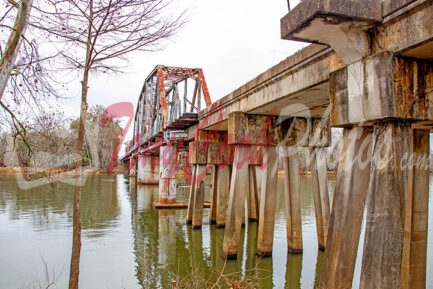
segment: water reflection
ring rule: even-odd
[[[67,284],[70,258],[72,223],[73,187],[65,184],[53,186],[49,185],[37,187],[27,190],[20,190],[14,176],[0,176],[0,272],[0,288],[41,288],[44,279],[43,262],[47,264],[51,275],[56,275],[58,288],[66,288]],[[118,184],[118,176],[111,176],[101,175],[88,177],[86,183],[82,188],[82,198],[81,203],[83,230],[82,239],[83,243],[82,256],[81,277],[80,284],[95,284],[95,289],[102,284],[95,281],[95,271],[104,272],[111,270],[106,265],[101,266],[104,257],[113,260],[117,258],[116,254],[124,249],[114,245],[118,237],[123,238],[122,242],[125,242],[124,234],[118,234],[119,222],[122,210],[118,194],[122,193],[121,186],[126,184]],[[96,280],[111,280],[120,278],[111,273],[111,277],[103,277],[99,276]],[[130,215],[126,225],[130,227]],[[123,270],[115,270],[117,274]],[[126,208],[130,209],[129,203]]]
[[[260,259],[256,254],[258,225],[254,222],[248,222],[242,231],[241,236],[240,249],[237,260],[225,260],[221,257],[224,229],[219,229],[207,222],[209,210],[205,210],[205,221],[201,230],[195,230],[185,224],[185,210],[153,210],[152,205],[158,198],[158,187],[138,185],[132,180],[130,188],[132,211],[132,222],[134,230],[134,252],[137,264],[137,277],[142,288],[168,288],[174,279],[182,285],[195,286],[202,285],[207,282],[215,282],[219,277],[227,278],[227,285],[233,280],[242,278],[252,280],[262,288],[313,288],[319,278],[324,256],[323,252],[318,252],[317,247],[314,206],[310,177],[304,175],[301,182],[301,195],[305,254],[292,255],[287,253],[287,248],[285,226],[285,211],[282,178],[279,179],[275,231],[274,258],[266,258]],[[331,179],[328,190],[333,191],[334,183]],[[187,190],[179,194],[178,199],[182,199],[183,193],[187,194]]]
[[[59,222],[59,218],[66,217],[70,222],[72,218],[73,186],[58,184],[53,186],[47,185],[33,188],[26,190],[21,190],[13,176],[1,176],[0,179],[2,186],[0,194],[0,212],[7,213],[10,220],[17,220],[26,219],[31,220],[35,230],[48,230],[52,226],[56,226]],[[117,181],[115,177],[103,176],[95,176],[87,179],[86,185],[82,187],[82,193],[81,208],[83,229],[102,229],[110,226],[110,222],[115,221],[120,213],[120,209],[117,197]]]
[[[185,223],[186,210],[154,210],[152,206],[158,199],[158,186],[137,186],[134,180],[122,175],[112,176],[89,176],[83,190],[82,206],[83,214],[83,242],[81,268],[80,288],[147,288],[171,288],[173,279],[184,288],[201,288],[221,277],[221,281],[239,279],[254,280],[258,288],[313,288],[318,282],[324,257],[323,252],[318,251],[313,200],[310,177],[302,175],[300,184],[302,209],[304,254],[295,255],[287,253],[285,214],[282,178],[279,178],[273,254],[273,258],[259,259],[256,254],[257,238],[257,223],[247,222],[242,232],[238,259],[227,261],[221,259],[224,230],[209,224],[209,209],[204,210],[204,223],[201,230],[194,230]],[[35,274],[41,276],[41,255],[60,277],[55,288],[67,288],[72,228],[72,206],[73,188],[66,185],[53,191],[50,187],[41,187],[26,191],[19,190],[14,177],[1,176],[0,184],[0,288],[10,289],[23,288],[39,288],[33,284]],[[427,289],[433,289],[432,235],[433,229],[433,200],[430,205],[428,250]],[[187,200],[188,188],[178,190],[178,201]],[[329,192],[333,191],[335,178],[329,178]],[[359,284],[355,276],[354,289]],[[359,275],[359,267],[354,273]]]

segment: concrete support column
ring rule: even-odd
[[[160,147],[160,158],[159,191],[159,203],[176,203],[176,172],[178,167],[177,156],[177,147],[168,145]]]
[[[212,197],[210,217],[211,223],[216,223],[216,227],[224,227],[226,220],[228,198],[230,187],[230,181],[231,165],[233,161],[233,146],[228,144],[228,135],[224,132],[214,133],[208,134],[206,139],[210,142],[207,151],[207,163],[213,165],[212,190]]]
[[[218,174],[217,167],[216,165],[212,165],[212,172],[211,191],[211,197],[210,212],[209,217],[211,225],[216,223],[217,199],[217,176]]]
[[[261,194],[260,196],[262,184],[261,183],[262,177],[262,173],[263,173],[260,167],[261,166],[254,166],[256,177],[256,181],[258,196],[258,208],[260,208],[260,200]]]
[[[426,288],[426,258],[425,253],[427,249],[428,214],[429,192],[429,130],[413,130],[411,154],[403,165],[407,165],[409,169],[408,182],[408,187],[406,201],[406,216],[405,220],[402,267],[401,288],[407,289],[414,288]]]
[[[237,258],[240,236],[243,219],[245,218],[245,213],[243,210],[244,206],[245,194],[248,184],[248,174],[249,162],[248,162],[250,151],[250,146],[246,145],[235,145],[231,182],[230,183],[229,199],[228,203],[226,224],[223,243],[223,257],[228,258]]]
[[[327,245],[319,288],[351,288],[363,216],[365,199],[368,188],[370,169],[371,147],[372,137],[370,128],[356,127],[344,129],[340,159],[335,188],[332,211],[330,218]]]
[[[284,150],[283,155],[284,181],[285,204],[286,216],[286,227],[288,251],[291,253],[300,253],[303,251],[302,228],[301,202],[299,184],[299,165],[298,148],[295,146],[290,146],[288,147],[281,147],[280,149]]]
[[[426,172],[410,157],[428,149],[425,137],[413,132],[414,127],[430,129],[433,123],[429,98],[433,85],[433,68],[430,62],[423,60],[398,57],[389,52],[383,52],[358,61],[330,74],[331,123],[335,126],[374,125],[374,140],[370,179],[351,173],[352,181],[356,186],[345,188],[346,194],[350,194],[369,183],[369,202],[367,207],[366,226],[361,275],[360,288],[425,288],[424,264],[426,253],[425,247],[426,209],[427,180]],[[342,228],[351,231],[358,230],[358,220],[362,215],[360,202],[345,202],[340,200],[339,187],[344,176],[338,175],[333,204],[324,270],[322,277],[321,288],[350,288],[353,274],[352,257],[356,252],[355,247],[346,253],[340,246],[341,240],[355,242],[359,241],[339,233],[333,226],[337,224]],[[351,220],[351,228],[338,224],[337,219]],[[354,155],[352,162],[359,162],[360,158]],[[348,261],[343,262],[338,259],[340,255]],[[421,206],[415,199],[424,202]]]
[[[264,155],[262,170],[263,171],[260,203],[259,222],[258,233],[257,254],[260,256],[268,256],[272,254],[273,239],[274,235],[275,211],[277,187],[277,174],[276,165],[277,161],[276,146],[270,146],[266,148],[267,152]]]
[[[216,219],[216,227],[223,228],[226,224],[226,220],[228,203],[230,187],[230,181],[231,165],[217,165],[216,168],[217,172],[216,187],[216,213],[215,211]]]
[[[193,179],[196,181],[194,185],[194,190],[192,195],[193,197],[192,226],[194,229],[198,229],[202,227],[203,217],[204,196],[205,188],[204,178],[198,176],[202,176],[206,174],[206,165],[197,164],[195,172],[196,172],[196,177]]]
[[[258,221],[259,217],[259,213],[258,190],[258,178],[257,178],[255,165],[250,165],[249,168],[249,190],[247,195],[248,213],[248,219],[251,221]]]
[[[366,227],[360,286],[362,288],[400,288],[402,265],[405,220],[408,178],[409,167],[403,161],[409,156],[413,143],[411,124],[407,122],[403,123],[397,120],[376,125],[374,129],[374,149],[372,159],[372,165],[369,190],[370,194],[366,219]],[[425,255],[425,251],[419,254]]]
[[[136,158],[138,157],[131,156],[129,159],[128,165],[129,167],[129,176],[132,177],[136,177],[136,169],[137,163]]]
[[[194,205],[195,195],[196,175],[197,165],[192,165],[192,174],[191,185],[189,195],[187,212],[186,217],[186,223],[188,224],[192,224],[193,215]]]
[[[154,185],[159,185],[160,163],[160,159],[158,156],[154,156],[138,155],[137,172],[137,181],[139,184]]]
[[[310,150],[310,156],[312,179],[313,195],[315,207],[316,225],[317,231],[318,245],[320,250],[325,250],[329,225],[330,211],[329,192],[328,194],[327,177],[326,154],[324,148],[320,147],[316,147],[311,149]]]

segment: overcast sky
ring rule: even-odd
[[[191,67],[199,67],[203,69],[212,100],[218,100],[253,78],[297,51],[306,44],[280,39],[280,19],[288,13],[287,0],[218,0],[182,0],[174,1],[175,9],[188,10],[190,20],[186,25],[175,37],[165,50],[155,53],[146,53],[136,54],[131,56],[129,71],[123,75],[101,76],[92,76],[90,83],[89,96],[89,106],[100,104],[106,106],[117,102],[128,101],[132,102],[135,106],[142,86],[145,79],[155,66],[159,64],[170,66]],[[79,89],[70,89],[73,100],[65,103],[68,112],[78,115]],[[291,0],[292,9],[300,0]]]

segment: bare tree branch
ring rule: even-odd
[[[34,0],[22,0],[20,5],[13,1],[9,0],[9,4],[10,3],[18,8],[17,15],[14,25],[13,30],[9,38],[7,43],[6,48],[0,60],[0,99],[1,99],[5,90],[10,74],[12,70],[20,48],[23,37],[22,36],[26,30],[28,21],[30,16],[31,6]]]
[[[99,1],[92,1],[93,7],[89,5],[90,1],[50,1],[52,8],[47,12],[41,8],[37,8],[39,15],[32,25],[37,28],[49,32],[54,42],[58,37],[70,43],[69,49],[63,51],[65,69],[74,69],[79,68],[84,69],[85,64],[84,54],[78,55],[77,51],[84,48],[87,42],[91,43],[90,71],[96,71],[102,67],[105,70],[117,70],[120,66],[119,60],[126,60],[125,56],[131,52],[140,51],[150,52],[160,50],[174,34],[182,28],[186,22],[186,12],[181,13],[176,17],[168,18],[166,10],[171,1],[156,0],[152,1],[143,0],[131,1],[121,0]],[[111,63],[100,66],[99,64],[116,59],[116,64]],[[91,35],[86,34],[87,27],[91,29]]]

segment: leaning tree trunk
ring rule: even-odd
[[[22,0],[19,6],[13,29],[7,43],[6,48],[0,60],[0,100],[1,100],[6,87],[11,72],[15,64],[16,59],[23,39],[23,35],[28,25],[33,0]]]

